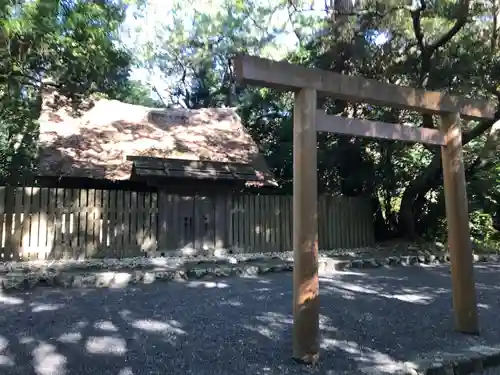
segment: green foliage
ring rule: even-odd
[[[146,85],[138,81],[128,81],[119,88],[112,96],[113,99],[121,101],[126,103],[143,106],[155,108],[163,108],[164,104],[160,101],[152,98],[152,90]]]
[[[99,91],[111,95],[117,92],[128,79],[131,57],[127,52],[117,46],[117,31],[125,15],[126,3],[118,1],[107,1],[12,0],[0,6],[0,61],[0,180],[13,183],[21,175],[17,172],[31,171],[36,150],[37,130],[36,122],[40,113],[45,86],[52,86],[62,94],[73,100],[75,105],[84,97],[93,92]]]

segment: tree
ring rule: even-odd
[[[0,99],[0,179],[13,183],[21,173],[32,171],[37,139],[37,120],[40,114],[45,86],[50,86],[66,97],[76,106],[86,96],[93,92],[101,92],[113,95],[128,79],[131,57],[127,51],[117,46],[117,31],[124,18],[127,4],[121,1],[94,0],[90,1],[36,0],[32,1],[18,0],[11,0],[0,4]]]
[[[190,107],[237,105],[246,125],[262,149],[272,169],[279,178],[283,189],[291,191],[292,169],[292,146],[291,95],[264,89],[236,89],[231,80],[230,58],[238,52],[285,58],[291,62],[347,74],[361,75],[389,83],[450,92],[484,98],[499,98],[498,16],[499,8],[497,2],[444,1],[392,2],[365,0],[352,7],[352,2],[339,1],[327,2],[324,9],[312,9],[309,2],[270,1],[232,2],[221,0],[210,10],[197,9],[176,2],[171,18],[164,23],[156,22],[135,52],[141,66],[153,71],[159,71],[168,83],[169,104]],[[323,192],[353,196],[364,195],[372,197],[378,239],[402,236],[413,239],[442,236],[444,209],[440,153],[438,148],[362,139],[352,137],[320,134],[318,138],[319,185]],[[464,122],[464,143],[472,222],[485,222],[482,215],[500,218],[498,172],[500,163],[497,142],[498,129],[492,132],[492,121],[476,122]],[[325,98],[317,105],[333,114],[409,124],[424,127],[437,127],[432,116]],[[278,56],[286,29],[298,41],[293,48]],[[281,17],[281,22],[271,22],[278,13]]]

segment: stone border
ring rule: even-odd
[[[367,258],[344,261],[345,260],[338,260],[332,257],[328,257],[320,258],[320,272],[330,272],[334,270],[356,269],[365,268],[376,268],[384,266],[408,266],[425,264],[430,265],[445,264],[450,262],[450,258],[449,254],[435,255],[414,255],[392,256],[381,258]],[[500,255],[496,254],[473,254],[473,263],[500,262]]]
[[[27,290],[39,286],[48,286],[70,288],[94,287],[123,288],[131,285],[148,284],[158,281],[185,280],[197,280],[211,278],[237,276],[253,276],[271,273],[293,271],[293,258],[290,252],[273,255],[257,255],[242,254],[218,258],[185,259],[177,258],[139,258],[92,260],[80,261],[32,262],[4,263],[0,265],[0,278],[2,291]],[[431,265],[449,263],[449,255],[425,255],[391,256],[383,258],[371,258],[347,260],[340,260],[325,254],[319,258],[319,274],[326,274],[349,269],[362,269],[397,266]],[[474,262],[500,262],[500,256],[496,254],[474,254]]]
[[[420,355],[416,360],[409,362],[405,362],[402,367],[405,369],[395,372],[399,375],[462,375],[475,373],[490,368],[500,366],[500,346],[489,346],[481,345],[471,347],[453,352],[438,352]]]

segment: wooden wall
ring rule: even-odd
[[[274,252],[291,250],[292,228],[292,197],[273,195],[175,195],[167,193],[88,189],[41,188],[34,187],[10,188],[0,187],[0,259],[7,260],[19,258],[30,259],[45,259],[142,256],[146,252],[158,255],[178,250],[227,248],[237,252]],[[348,248],[373,245],[374,239],[370,206],[365,199],[327,196],[321,196],[318,203],[319,221],[319,245],[321,249]]]

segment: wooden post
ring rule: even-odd
[[[295,360],[304,363],[315,363],[319,357],[319,297],[317,224],[317,159],[316,128],[315,119],[317,94],[315,90],[305,88],[295,94],[294,119],[293,129],[294,133],[293,144],[293,238],[294,260],[293,283],[293,312],[294,316],[293,337],[293,356]]]
[[[468,202],[463,158],[462,143],[459,114],[440,115],[440,128],[446,138],[446,145],[442,147],[442,157],[446,211],[448,227],[448,241],[451,260],[452,288],[456,330],[463,333],[474,334],[479,334],[478,324],[477,307],[474,276],[472,246],[470,236],[468,210]]]

